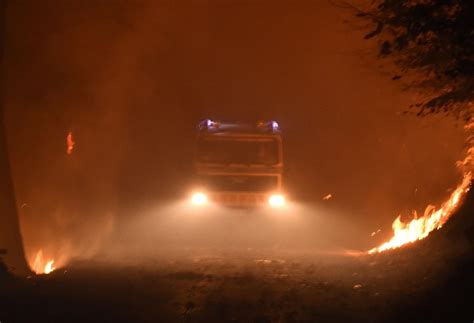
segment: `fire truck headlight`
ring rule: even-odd
[[[207,194],[205,194],[201,192],[196,192],[192,195],[191,199],[191,203],[194,205],[203,205],[207,203],[208,199],[206,195]]]
[[[285,205],[285,198],[283,195],[279,194],[274,194],[270,196],[268,200],[268,204],[272,207],[275,208],[281,207]]]

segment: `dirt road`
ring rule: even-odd
[[[73,263],[48,275],[19,280],[3,275],[0,292],[0,318],[1,322],[200,322],[363,322],[402,321],[440,321],[461,314],[469,321],[469,306],[468,295],[474,286],[472,278],[468,278],[474,264],[465,250],[443,252],[426,243],[403,250],[376,256],[302,252],[262,249],[187,249],[158,251],[155,257],[136,259],[130,258],[120,260],[104,257],[89,261]]]

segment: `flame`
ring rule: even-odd
[[[45,274],[49,274],[50,273],[56,269],[54,266],[54,260],[51,260],[47,262],[44,268],[44,272]]]
[[[70,155],[72,154],[74,147],[75,143],[74,141],[72,132],[69,132],[67,135],[66,139],[67,145],[67,154]]]
[[[55,270],[54,262],[55,262],[53,259],[45,260],[43,255],[43,251],[40,249],[36,254],[32,263],[31,267],[32,271],[36,273],[37,274],[49,274]]]
[[[401,221],[400,216],[396,218],[392,225],[393,231],[393,237],[388,241],[368,251],[370,254],[378,252],[382,252],[390,249],[394,249],[402,246],[425,238],[434,230],[440,229],[450,217],[459,205],[465,194],[469,191],[472,178],[471,172],[466,172],[462,181],[452,193],[449,199],[443,203],[439,209],[437,209],[430,204],[426,209],[423,217],[418,218],[415,211],[414,215],[414,219],[407,223]]]

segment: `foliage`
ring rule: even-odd
[[[365,36],[366,39],[377,37],[380,41],[380,56],[392,58],[402,72],[415,71],[419,73],[416,79],[411,85],[420,86],[425,90],[430,90],[431,95],[418,104],[420,114],[435,112],[445,112],[454,114],[459,117],[470,119],[470,107],[474,98],[474,0],[378,0],[372,9],[365,11],[360,11],[357,15],[369,18],[374,23],[374,29]],[[395,75],[394,80],[401,77]]]

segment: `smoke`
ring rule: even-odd
[[[231,255],[231,257],[248,254],[253,256],[271,253],[277,254],[298,252],[339,253],[347,250],[350,246],[354,247],[353,241],[357,241],[360,228],[335,210],[323,205],[305,205],[291,202],[282,209],[265,208],[259,209],[242,209],[226,208],[215,205],[194,206],[189,199],[176,202],[164,203],[133,212],[116,223],[116,232],[96,258],[102,261],[110,261],[133,264],[154,261],[173,260],[181,260],[185,257],[194,257]]]
[[[30,259],[39,251],[63,264],[70,258],[88,257],[130,247],[152,253],[155,248],[176,245],[231,246],[249,248],[253,246],[331,250],[341,248],[366,249],[391,234],[384,230],[372,238],[370,233],[389,226],[394,217],[441,201],[460,176],[452,166],[462,155],[464,135],[462,129],[446,118],[436,117],[421,119],[400,113],[413,102],[414,97],[375,69],[374,47],[363,41],[363,32],[346,23],[347,13],[325,2],[223,1],[96,1],[93,7],[80,1],[37,1],[8,2],[6,52],[6,120],[15,187],[25,245]],[[285,186],[294,205],[288,214],[215,210],[195,213],[182,201],[191,185],[191,170],[195,123],[206,117],[226,120],[251,121],[277,118],[284,132]],[[67,136],[73,133],[74,149],[68,155]]]

